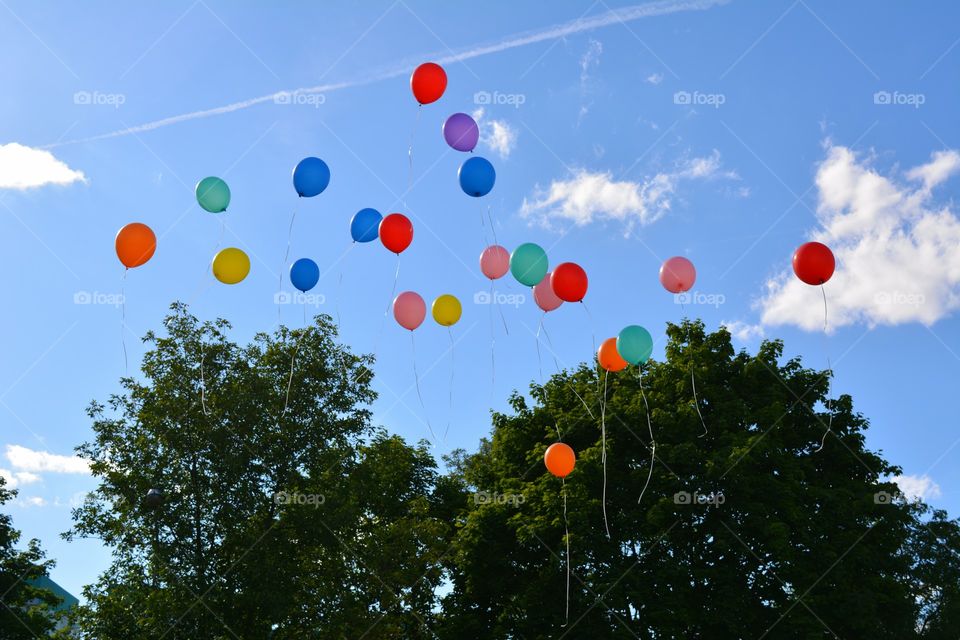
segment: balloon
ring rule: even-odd
[[[515,279],[526,286],[534,286],[542,281],[548,270],[548,260],[545,251],[539,246],[533,243],[524,243],[515,249],[510,258],[510,270]]]
[[[498,279],[503,276],[509,271],[510,265],[510,254],[505,248],[499,245],[490,245],[480,254],[480,268],[484,275],[489,279],[493,280]]]
[[[196,198],[201,207],[209,212],[218,213],[225,211],[229,204],[231,196],[229,187],[222,179],[215,177],[207,177],[198,182],[195,189]]]
[[[557,296],[550,284],[551,275],[549,272],[538,284],[533,287],[533,293],[534,299],[539,308],[546,312],[552,311],[562,305],[563,300]]]
[[[401,326],[411,331],[419,327],[424,320],[426,313],[426,307],[423,298],[417,293],[411,291],[407,291],[399,294],[395,299],[393,303],[393,313],[396,320]]]
[[[301,258],[294,262],[290,268],[290,280],[294,287],[304,293],[310,290],[319,282],[320,272],[318,265],[312,260],[308,258]]]
[[[460,302],[455,296],[448,294],[443,294],[435,299],[431,309],[434,320],[442,326],[448,327],[457,323],[461,317],[462,313],[462,307]]]
[[[350,228],[351,235],[354,241],[364,243],[375,240],[378,236],[378,228],[382,219],[382,215],[377,210],[370,208],[364,208],[357,212],[352,218]]]
[[[435,63],[428,62],[420,65],[413,72],[410,79],[411,90],[418,103],[422,105],[432,103],[439,99],[444,93],[447,83],[447,75],[441,66]]]
[[[793,269],[798,278],[809,285],[821,285],[827,282],[833,275],[835,268],[835,259],[831,250],[824,244],[817,242],[809,242],[800,246],[795,252],[793,258]]]
[[[465,193],[474,197],[482,197],[491,191],[494,185],[496,176],[494,168],[490,162],[484,158],[477,156],[468,159],[462,164],[458,171],[460,186]]]
[[[413,237],[413,227],[411,221],[405,216],[399,213],[392,213],[382,219],[379,225],[379,236],[382,243],[386,248],[395,253],[399,254],[405,250],[411,244]]]
[[[588,286],[587,273],[576,263],[566,262],[555,267],[550,278],[550,285],[554,293],[562,300],[569,302],[580,302],[586,294]]]
[[[549,446],[546,450],[544,456],[544,462],[547,469],[550,473],[557,477],[564,478],[572,472],[575,466],[576,458],[574,451],[569,445],[561,442],[557,442]]]
[[[609,372],[615,372],[620,371],[627,367],[628,363],[620,355],[617,351],[617,338],[607,338],[601,345],[598,350],[598,360],[601,367]]]
[[[631,325],[624,328],[616,339],[616,351],[626,361],[631,364],[638,365],[643,364],[648,361],[652,354],[653,342],[651,335],[646,329],[638,325]]]
[[[118,231],[115,241],[115,250],[120,261],[127,269],[141,266],[151,259],[156,249],[156,236],[150,227],[142,223],[134,222],[126,225]]]
[[[231,247],[222,250],[215,255],[212,265],[213,273],[218,280],[226,284],[236,284],[245,279],[250,270],[250,260],[246,253],[240,249]]]
[[[684,292],[690,289],[693,285],[696,279],[696,271],[694,266],[691,261],[683,257],[675,256],[666,260],[661,267],[659,273],[659,279],[664,288],[675,294]]]
[[[472,151],[477,145],[479,138],[479,128],[475,120],[470,116],[464,113],[454,113],[443,123],[442,132],[445,140],[449,146],[456,150],[467,152]]]
[[[326,163],[321,159],[314,157],[307,157],[300,161],[293,170],[293,183],[296,191],[300,197],[313,197],[323,192],[328,186],[330,179],[330,172]]]

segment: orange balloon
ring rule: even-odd
[[[628,366],[628,362],[621,357],[616,347],[616,338],[614,337],[604,341],[599,348],[597,356],[600,366],[608,372],[614,372],[622,370]]]
[[[561,442],[557,442],[549,446],[546,450],[544,456],[545,465],[549,472],[557,477],[564,478],[572,472],[575,466],[576,458],[574,451],[569,445]]]
[[[117,233],[115,244],[116,252],[119,259],[128,269],[144,265],[153,255],[156,249],[156,236],[150,227],[142,223],[135,222],[126,225]]]

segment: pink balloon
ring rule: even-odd
[[[551,285],[551,274],[549,271],[544,278],[538,284],[533,287],[533,293],[536,304],[544,311],[547,312],[557,309],[564,301],[556,295]]]
[[[693,285],[696,279],[696,271],[694,266],[691,261],[683,257],[675,256],[666,260],[661,267],[659,273],[659,278],[661,283],[665,289],[675,294],[684,292],[690,289]]]
[[[506,274],[509,270],[510,254],[505,248],[499,245],[492,245],[484,249],[480,257],[480,264],[481,270],[486,277],[492,280],[498,279]]]
[[[415,330],[421,325],[425,318],[426,312],[426,306],[422,297],[415,292],[407,291],[399,294],[395,299],[393,303],[393,313],[395,318],[399,325],[411,331]]]

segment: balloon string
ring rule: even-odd
[[[601,456],[603,471],[602,504],[603,517],[607,538],[610,539],[610,534],[607,516],[606,504],[607,482],[607,459],[606,438],[605,417],[606,403],[607,381],[608,371],[604,371],[603,393],[601,405],[602,452]]]
[[[125,268],[122,275],[121,282],[121,290],[120,294],[121,308],[121,316],[120,333],[122,349],[124,360],[124,374],[125,376],[129,375],[128,366],[128,356],[125,338],[126,323],[125,286],[127,272],[129,269]]]
[[[489,312],[491,343],[491,379],[490,400],[492,404],[495,387],[495,342],[495,328],[493,311],[494,289],[493,279],[491,280],[490,289],[490,294],[491,304],[488,310]]]
[[[379,342],[382,336],[386,318],[390,311],[396,291],[399,276],[400,266],[400,254],[398,253],[394,280],[389,298],[381,321],[380,326],[374,346],[374,358],[378,352]]]
[[[555,350],[553,346],[552,340],[544,325],[542,326],[544,335],[547,339],[547,343],[552,353],[557,371],[560,372],[561,368],[556,356]],[[568,383],[568,385],[575,395],[581,402],[591,419],[596,419],[589,406],[581,395],[577,391],[575,387],[572,383]]]
[[[539,380],[542,388],[543,382],[542,364],[540,344],[540,334],[543,329],[543,321],[545,313],[541,315],[538,321],[538,327],[535,335],[535,339],[538,361]]]
[[[695,373],[695,364],[691,353],[690,363],[691,369],[691,381],[695,408],[701,422],[704,432],[697,437],[702,438],[708,434],[708,430],[701,412],[696,386]],[[692,348],[691,339],[691,335],[688,328],[687,339],[688,348]],[[683,304],[681,301],[682,310],[685,315],[685,309],[683,309]]]
[[[286,414],[289,404],[290,392],[291,390],[295,367],[295,360],[299,352],[302,335],[295,338],[295,347],[291,355],[290,366],[290,372],[288,377],[288,381],[286,389],[284,405],[281,417]],[[304,313],[306,308],[304,303]]]
[[[594,358],[597,352],[596,339],[594,329],[594,322],[591,314],[586,304],[585,304],[581,298],[580,303],[584,309],[587,315],[590,326],[591,336],[592,349],[591,354],[594,354]],[[597,385],[599,389],[599,377],[598,377]]]
[[[509,336],[509,330],[503,312],[502,306],[497,299],[493,291],[493,283],[491,280],[491,299],[498,312],[502,322],[504,328],[505,334]]]
[[[204,345],[202,338],[200,340],[200,365],[201,385],[200,390],[202,411],[206,417],[210,415],[205,402],[205,377],[204,362],[205,358]]]
[[[422,110],[422,104],[418,106],[416,118],[410,135],[408,149],[408,175],[407,188],[403,195],[404,208],[407,208],[406,201],[406,194],[412,189],[413,179],[413,147],[415,135],[419,123]]]
[[[454,378],[456,368],[455,363],[455,342],[452,335],[452,331],[450,327],[447,327],[448,334],[450,341],[451,363],[451,369],[449,385],[449,411],[447,425],[446,425],[443,437],[443,442],[445,445],[453,413],[453,400]]]
[[[340,299],[342,287],[344,264],[353,248],[357,244],[354,240],[349,246],[347,250],[343,255],[342,260],[340,261],[336,296],[335,303],[335,310],[338,335],[341,330]]]
[[[416,364],[416,357],[415,340],[413,331],[410,331],[413,357],[413,369],[415,380],[416,389],[421,406],[427,426],[434,443],[436,443],[436,437],[431,425],[422,395],[419,383],[419,377]]]
[[[283,274],[287,267],[291,245],[292,237],[292,232],[297,212],[297,207],[295,206],[290,219],[286,248],[282,264],[279,273],[278,294],[282,293]],[[282,316],[281,314],[282,306],[280,303],[281,299],[278,295],[277,301],[278,317],[278,325],[282,325]]]
[[[487,217],[490,224],[491,230],[493,235],[494,243],[498,245],[498,241],[494,223],[492,219],[491,211],[491,207],[489,204],[487,207]]]
[[[565,478],[561,478],[562,484],[563,508],[563,512],[566,549],[566,597],[565,620],[563,627],[566,627],[569,622],[570,590],[571,567],[570,560],[570,543],[569,528],[567,514],[567,497],[565,485]]]
[[[828,413],[828,424],[827,429],[824,433],[819,446],[815,451],[816,454],[824,448],[826,439],[832,430],[833,408],[830,399],[830,391],[832,371],[832,366],[829,352],[828,329],[827,300],[823,284],[821,284],[821,291],[823,299],[824,313],[824,336],[823,341],[827,364],[827,389],[825,403]]]
[[[651,455],[647,479],[638,499],[637,503],[640,504],[645,493],[651,481],[655,460],[655,451],[656,445],[653,434],[649,407],[643,386],[643,370],[641,365],[638,369],[639,373],[640,387],[641,393],[645,407],[651,446]]]

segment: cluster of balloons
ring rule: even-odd
[[[410,331],[416,330],[424,322],[426,315],[426,305],[424,299],[417,293],[413,291],[405,291],[396,296],[392,305],[394,318],[400,326]],[[431,314],[435,322],[440,326],[451,327],[459,321],[462,315],[462,306],[458,298],[451,294],[444,294],[437,297],[431,305]]]
[[[532,288],[534,300],[541,310],[548,312],[555,310],[564,302],[581,302],[586,295],[588,287],[588,278],[584,269],[574,262],[560,263],[550,273],[548,255],[539,245],[532,243],[522,243],[511,253],[502,245],[490,245],[481,252],[479,260],[481,272],[490,280],[495,280],[504,276],[509,271],[516,281]]]

